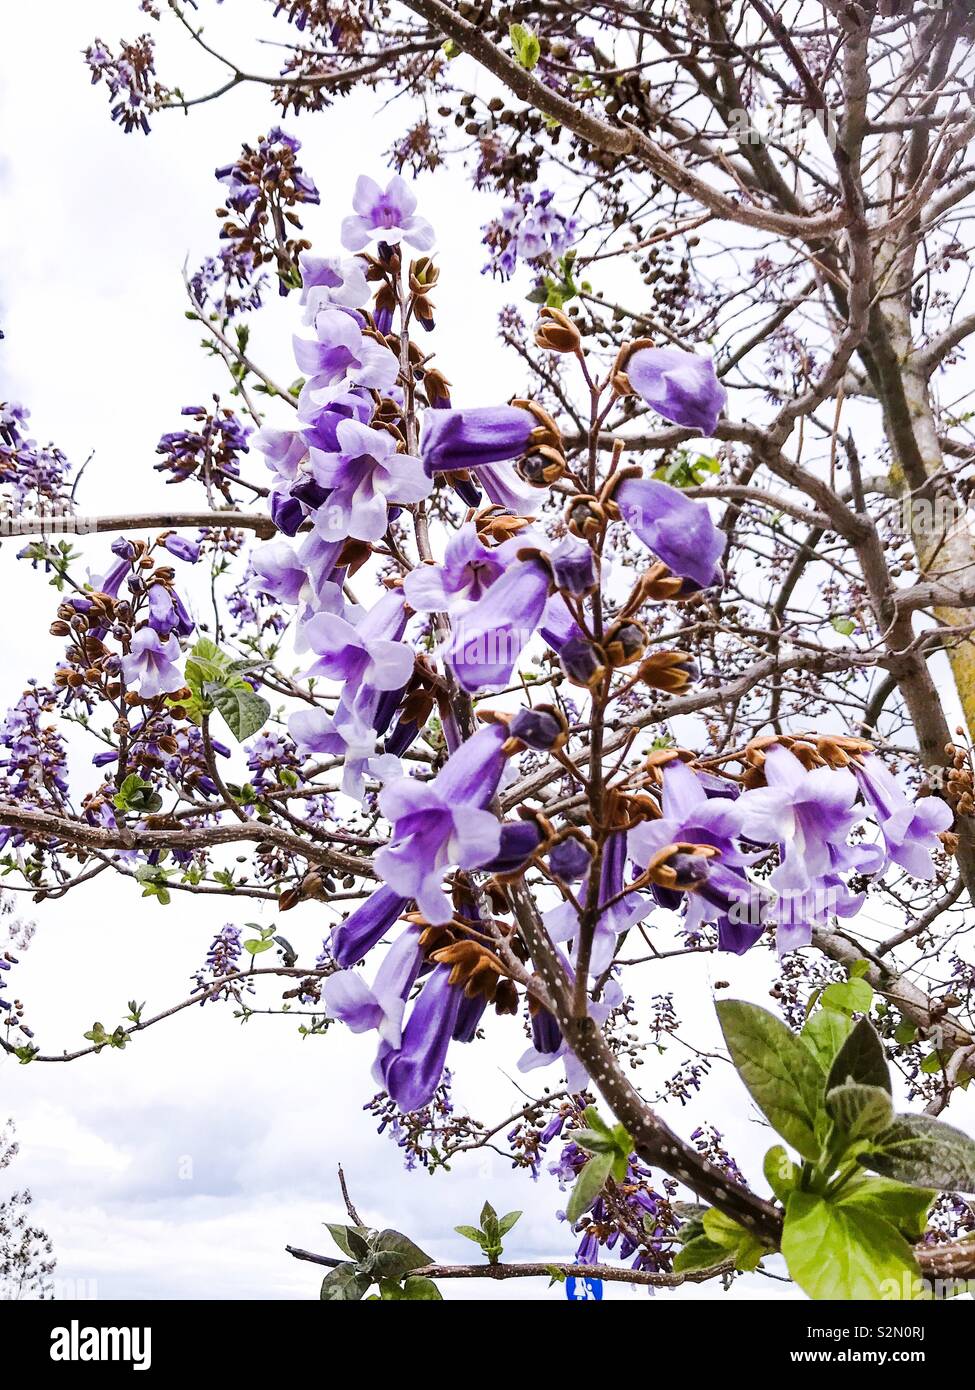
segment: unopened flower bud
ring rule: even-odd
[[[566,524],[573,534],[585,540],[592,540],[600,534],[607,522],[606,511],[597,499],[591,496],[581,496],[573,499],[565,513]]]
[[[559,649],[559,658],[566,677],[574,684],[592,689],[601,680],[605,670],[598,648],[586,638],[580,636],[571,638]]]
[[[616,668],[627,665],[639,659],[645,650],[647,641],[647,634],[642,625],[633,621],[627,621],[611,628],[606,637],[604,644],[607,659],[611,667]]]
[[[563,745],[568,737],[568,727],[564,716],[555,706],[545,705],[531,709],[523,708],[517,711],[509,725],[509,734],[528,747],[538,751],[550,751]]]

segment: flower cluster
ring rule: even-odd
[[[18,402],[0,402],[0,481],[5,489],[5,500],[20,513],[29,507],[38,508],[68,501],[67,484],[70,465],[64,454],[53,445],[41,446],[26,434],[30,411]]]
[[[536,193],[526,188],[521,191],[516,199],[506,205],[499,216],[484,227],[483,241],[492,254],[484,272],[493,272],[509,279],[514,273],[520,260],[537,269],[552,268],[579,237],[579,220],[574,216],[565,216],[554,207],[552,191],[542,189]]]
[[[229,408],[220,408],[218,400],[212,410],[202,405],[183,406],[181,414],[197,422],[196,428],[170,432],[160,438],[156,451],[162,457],[155,470],[171,475],[166,480],[171,483],[180,483],[195,477],[209,490],[216,489],[227,502],[231,500],[233,483],[240,475],[240,456],[248,452],[250,431]]]
[[[220,236],[232,250],[221,266],[225,279],[249,286],[248,297],[259,294],[259,267],[272,266],[277,276],[281,294],[286,294],[298,284],[297,257],[309,243],[292,235],[290,230],[302,228],[295,210],[300,205],[320,203],[320,195],[315,183],[296,160],[302,142],[276,126],[252,145],[244,144],[237,160],[214,171],[223,188],[223,205],[216,210],[222,221]],[[198,275],[208,278],[205,266]]]
[[[624,1001],[612,969],[621,937],[635,925],[677,910],[686,935],[740,955],[773,930],[780,953],[807,944],[815,927],[860,909],[864,884],[893,864],[928,879],[953,812],[937,797],[912,803],[863,740],[789,735],[756,740],[711,769],[688,751],[666,748],[649,757],[640,794],[621,783],[613,795],[611,824],[587,834],[531,816],[508,823],[495,803],[515,754],[557,752],[567,736],[568,716],[556,705],[489,714],[483,727],[463,737],[442,680],[408,640],[416,614],[428,616],[454,687],[474,698],[507,687],[528,644],[540,645],[565,682],[606,703],[635,679],[662,691],[682,690],[697,674],[687,652],[649,649],[643,606],[680,602],[721,585],[725,537],[703,503],[634,467],[615,467],[591,493],[571,474],[558,424],[534,401],[456,408],[429,387],[418,433],[405,405],[423,374],[422,356],[406,338],[410,321],[422,320],[436,272],[426,254],[404,267],[403,244],[427,253],[434,238],[402,178],[382,187],[362,177],[341,236],[352,258],[301,256],[306,335],[294,338],[295,359],[304,375],[296,429],[264,428],[255,439],[272,473],[270,512],[284,536],[256,550],[251,583],[256,592],[297,610],[296,648],[308,656],[307,676],[339,687],[333,709],[313,704],[290,717],[289,730],[300,752],[343,759],[343,792],[362,799],[373,784],[391,837],[372,859],[381,884],[332,934],[331,954],[339,968],[322,985],[327,1015],[378,1037],[375,1076],[402,1111],[420,1111],[436,1092],[451,1044],[474,1038],[486,1008],[515,1013],[519,996],[505,958],[514,931],[503,896],[484,901],[484,887],[547,857],[549,878],[564,891],[542,921],[567,973],[601,981],[591,1015],[602,1024]],[[727,398],[710,358],[638,340],[622,350],[609,378],[618,396],[635,395],[667,422],[710,435],[716,429]],[[368,608],[349,601],[346,580],[375,555],[401,560],[402,520],[415,518],[435,489],[449,489],[472,508],[486,495],[492,505],[455,528],[439,559],[421,549],[421,562],[385,578],[379,600]],[[624,525],[651,556],[631,595],[595,623],[607,533]],[[551,1013],[529,993],[532,1045],[519,1063],[523,1069],[563,1062],[573,1093],[588,1081]],[[443,721],[449,757],[431,776],[401,776],[400,760],[435,708]],[[535,339],[551,351],[579,355],[579,330],[560,310],[544,309]],[[556,536],[532,518],[555,481],[569,494]],[[671,1079],[671,1093],[683,1100],[700,1083],[700,1068],[690,1067]],[[880,831],[879,842],[861,834],[868,818]]]
[[[139,129],[148,135],[150,128],[148,116],[169,94],[155,77],[155,44],[150,35],[144,34],[134,41],[123,43],[116,55],[98,38],[85,50],[84,58],[90,70],[93,86],[104,81],[108,89],[111,106],[111,117],[127,134]]]

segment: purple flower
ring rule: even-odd
[[[466,608],[454,624],[444,654],[461,686],[469,692],[506,684],[523,649],[536,630],[544,612],[550,584],[550,572],[539,558],[528,557],[513,561],[504,575],[496,580],[483,598]]]
[[[201,546],[199,542],[195,542],[174,532],[172,532],[165,536],[163,543],[165,549],[176,557],[188,563],[195,564],[199,559]]]
[[[395,591],[390,591],[355,625],[335,613],[317,613],[304,624],[303,633],[312,651],[318,654],[318,658],[305,674],[348,683],[352,696],[351,708],[365,718],[371,718],[379,692],[399,689],[406,685],[413,672],[414,654],[411,647],[400,640],[406,623],[403,595]],[[372,707],[366,716],[366,706],[371,702]]]
[[[402,1033],[401,1045],[381,1050],[377,1065],[385,1087],[396,1104],[404,1111],[418,1110],[432,1099],[442,1074],[450,1042],[456,1028],[464,995],[462,989],[449,983],[452,966],[439,964],[430,974],[414,1004]]]
[[[506,406],[429,410],[424,413],[421,442],[421,451],[425,469],[429,475],[439,472],[476,469],[484,465],[517,459],[524,453],[537,422],[531,413],[519,407]]]
[[[626,834],[614,833],[609,836],[603,848],[598,898],[598,906],[589,969],[591,974],[599,975],[609,967],[615,954],[618,935],[646,917],[655,907],[654,901],[640,892],[624,892],[624,873],[627,857]],[[544,914],[545,925],[553,941],[564,942],[578,937],[580,923],[576,908],[569,902],[564,902]],[[581,891],[580,901],[584,902],[588,891],[588,878]]]
[[[308,579],[304,565],[300,562],[292,546],[283,540],[271,540],[257,547],[251,552],[250,565],[254,572],[249,581],[251,587],[283,603],[293,605],[298,603],[300,594]]]
[[[143,699],[150,699],[182,688],[185,682],[181,673],[174,663],[180,657],[180,647],[175,637],[171,636],[163,641],[153,628],[146,626],[136,632],[131,641],[130,653],[122,658],[122,668],[125,681],[131,687],[138,686],[138,692]]]
[[[305,410],[329,405],[352,385],[387,392],[395,383],[399,369],[397,359],[387,347],[364,335],[356,319],[341,309],[325,309],[318,314],[315,321],[316,341],[293,337],[295,359],[300,369],[310,375],[299,397],[299,406]]]
[[[397,894],[384,884],[377,889],[339,925],[333,929],[331,936],[331,953],[341,967],[349,967],[365,957],[382,938],[387,935],[406,908],[409,900]]]
[[[347,308],[357,309],[369,302],[370,292],[366,279],[364,264],[360,258],[316,257],[307,252],[303,252],[298,256],[303,285],[300,302],[307,307],[303,322],[311,325],[319,311],[332,305]]]
[[[916,802],[909,801],[895,778],[875,754],[867,754],[853,769],[862,794],[881,831],[888,857],[915,877],[926,882],[935,876],[930,853],[938,847],[938,833],[950,829],[954,816],[948,804],[935,796],[923,797]]]
[[[490,586],[504,572],[503,547],[499,550],[488,549],[480,540],[475,526],[469,523],[453,533],[447,543],[442,565],[421,565],[404,578],[404,590],[408,604],[418,612],[436,612],[457,613],[482,598]]]
[[[314,448],[310,455],[311,470],[318,483],[331,490],[327,502],[316,512],[315,525],[320,535],[329,540],[343,539],[349,536],[362,540],[375,541],[382,539],[388,525],[388,503],[413,504],[430,494],[431,484],[419,459],[397,452],[396,441],[388,431],[374,429],[353,419],[339,420],[336,429],[338,452],[323,453]]]
[[[807,771],[793,754],[777,744],[767,750],[764,765],[767,787],[745,791],[736,803],[742,812],[744,833],[750,841],[779,844],[781,861],[768,880],[778,892],[802,893],[816,887],[818,881],[833,873],[836,868],[859,866],[860,856],[847,845],[847,835],[859,816],[855,808],[857,782],[847,770],[824,767]],[[862,846],[869,856],[871,847]]]
[[[386,954],[370,987],[352,970],[341,970],[327,977],[322,985],[322,998],[328,1016],[341,1020],[354,1032],[377,1031],[382,1043],[394,1048],[399,1046],[401,1039],[401,1026],[406,998],[422,963],[417,931],[409,927],[397,940]]]
[[[625,366],[625,373],[633,389],[660,415],[669,422],[699,430],[706,435],[713,434],[719,416],[727,402],[727,392],[716,376],[713,360],[672,347],[668,348],[639,348],[628,357]]]
[[[299,432],[276,429],[265,425],[254,436],[252,441],[256,449],[264,454],[268,468],[275,474],[275,483],[282,484],[295,479],[298,467],[308,452],[307,445]]]
[[[375,238],[393,245],[401,240],[421,251],[428,251],[434,243],[435,233],[429,222],[415,215],[416,196],[403,178],[397,174],[390,180],[384,192],[372,178],[362,175],[357,180],[352,202],[355,213],[342,220],[341,242],[349,251],[361,251]]]
[[[485,809],[497,790],[506,760],[501,750],[507,731],[497,724],[479,730],[452,754],[443,768],[429,784],[405,776],[384,786],[379,799],[380,810],[393,827],[390,844],[378,852],[374,862],[376,871],[396,893],[415,899],[425,918],[435,926],[451,921],[453,908],[441,885],[447,867],[476,868],[498,855],[501,841],[499,821]]]
[[[724,550],[725,537],[713,522],[705,502],[693,502],[667,483],[645,478],[625,478],[615,490],[614,497],[624,519],[637,536],[676,575],[692,580],[704,589],[720,580],[719,561]]]

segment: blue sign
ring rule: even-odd
[[[603,1283],[601,1279],[590,1277],[578,1278],[574,1276],[568,1276],[565,1282],[566,1297],[570,1300],[599,1301],[603,1300]]]

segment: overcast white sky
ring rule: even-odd
[[[403,1229],[440,1259],[470,1258],[473,1248],[451,1229],[474,1218],[483,1200],[527,1213],[508,1242],[511,1257],[571,1259],[575,1241],[553,1214],[563,1201],[549,1176],[534,1185],[491,1154],[475,1154],[446,1177],[404,1172],[398,1152],[360,1108],[371,1095],[371,1043],[335,1029],[330,1038],[300,1042],[292,1024],[258,1019],[242,1029],[225,1009],[210,1005],[140,1036],[124,1054],[107,1053],[67,1066],[20,1066],[0,1059],[0,1112],[17,1120],[23,1153],[10,1177],[34,1188],[37,1216],[56,1241],[60,1292],[97,1292],[99,1297],[302,1298],[316,1295],[319,1273],[284,1254],[285,1242],[329,1250],[321,1221],[342,1219],[334,1171],[341,1160],[364,1218]],[[225,385],[200,352],[180,301],[180,266],[198,263],[215,243],[217,190],[212,170],[272,123],[262,90],[244,89],[193,114],[159,116],[150,137],[124,136],[110,123],[103,88],[91,88],[79,51],[96,34],[111,43],[142,28],[135,0],[50,0],[43,6],[4,6],[0,58],[0,396],[28,404],[36,436],[54,440],[77,462],[96,451],[80,499],[86,511],[120,511],[177,500],[151,469],[158,436],[179,424],[179,407]],[[34,910],[39,931],[16,980],[45,1051],[76,1045],[95,1017],[112,1027],[134,995],[153,1011],[186,995],[189,976],[223,921],[260,918],[260,906],[180,896],[169,910],[141,900],[130,884],[96,886]],[[494,316],[513,291],[480,276],[479,227],[495,209],[455,175],[420,180],[421,210],[441,232],[440,352],[459,401],[503,400],[519,379],[494,340]],[[304,140],[303,162],[323,192],[322,207],[309,210],[305,229],[320,251],[332,250],[357,172],[384,173],[382,155],[399,117],[347,103],[324,115],[284,123]],[[55,598],[42,579],[14,560],[15,542],[0,546],[0,579],[6,599],[0,705],[15,701],[26,675],[48,678],[59,652],[46,631]],[[454,1051],[456,1101],[498,1120],[520,1103],[507,1078],[524,1043],[517,1025],[493,1026],[490,1046]],[[710,975],[761,1002],[775,968],[765,953],[743,963],[723,957],[714,968],[681,962],[639,979],[638,1000],[673,988],[680,1007],[710,1019]],[[667,1117],[685,1135],[706,1115],[722,1125],[756,1181],[768,1137],[727,1067],[720,1065],[702,1101]],[[255,354],[276,375],[293,376],[288,343],[299,314],[294,299],[262,315]],[[236,54],[252,15],[265,22],[268,7],[253,0],[234,0],[213,24]],[[563,1297],[526,1283],[444,1286],[447,1297]],[[321,909],[306,905],[287,918],[287,935],[304,950],[316,947],[324,928]],[[212,76],[183,45],[179,65],[168,69],[188,92],[203,90]],[[752,1279],[736,1285],[736,1297],[766,1297],[784,1287]],[[649,1093],[673,1066],[666,1058],[640,1072]],[[97,573],[112,538],[84,542]],[[89,752],[76,763],[76,787],[87,785]],[[680,1297],[723,1297],[719,1288],[681,1290]],[[606,1297],[629,1297],[627,1286],[615,1285]]]

